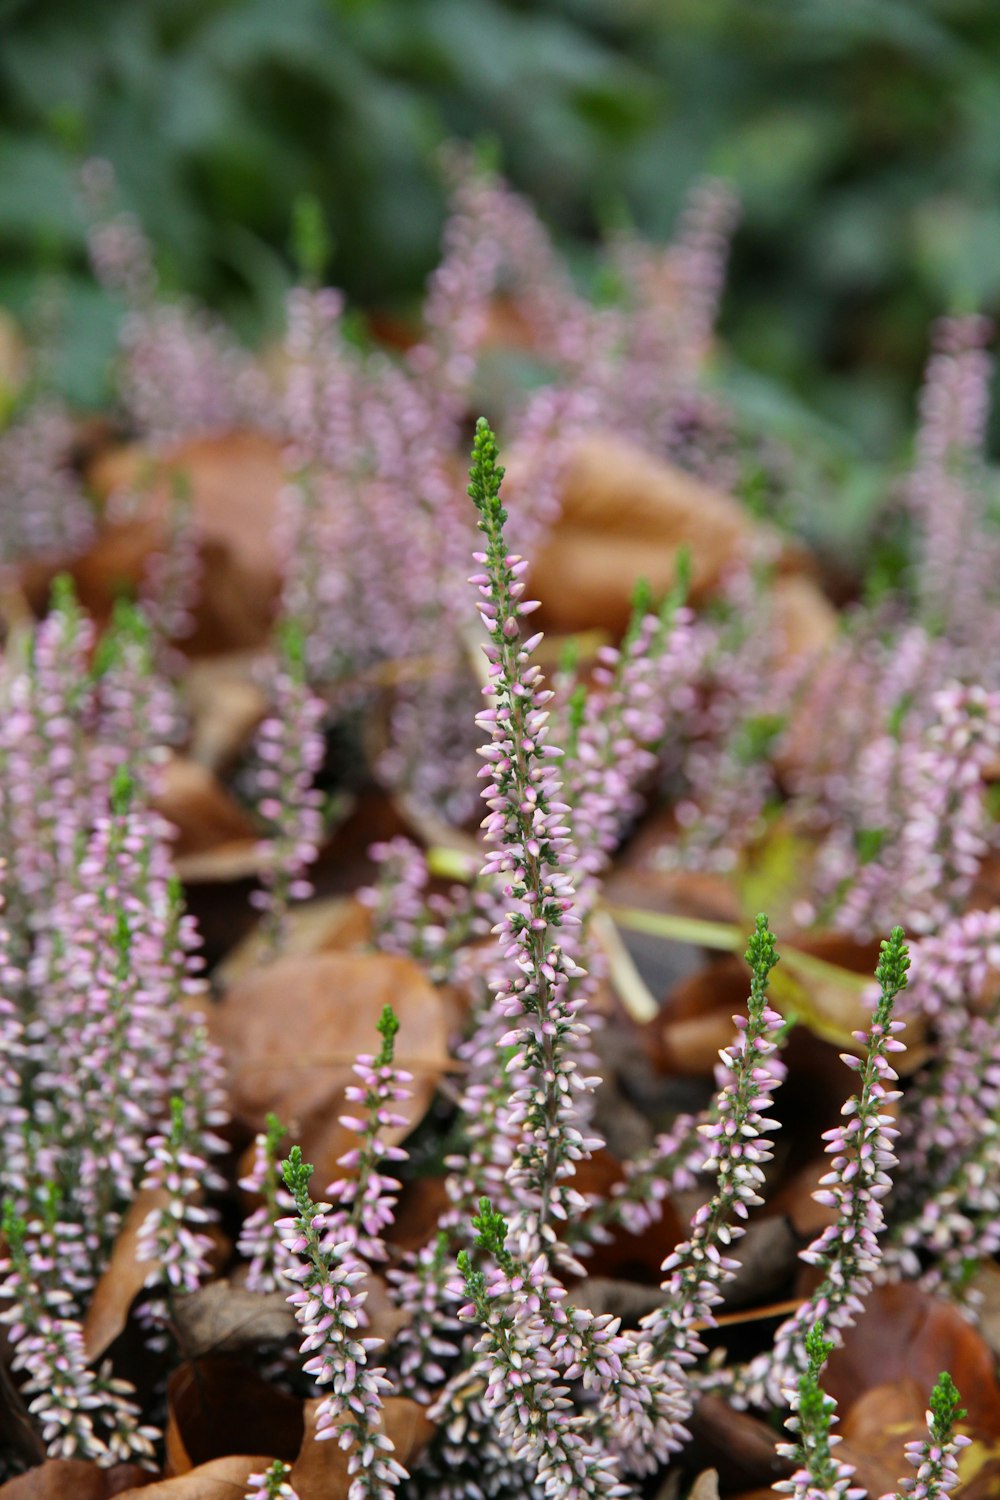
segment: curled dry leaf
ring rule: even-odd
[[[305,1433],[299,1454],[293,1466],[290,1481],[300,1500],[347,1500],[350,1483],[347,1471],[349,1455],[334,1441],[315,1441],[316,1410],[320,1400],[310,1400],[305,1403]],[[425,1409],[415,1402],[402,1397],[389,1397],[383,1402],[384,1430],[394,1446],[396,1460],[406,1466],[426,1446],[436,1429],[427,1417]]]
[[[132,1464],[122,1464],[100,1469],[96,1464],[80,1460],[51,1459],[0,1486],[1,1500],[107,1500],[125,1494],[145,1494],[152,1478],[147,1472]]]
[[[169,1198],[163,1189],[141,1189],[125,1214],[111,1257],[94,1290],[84,1324],[84,1339],[88,1361],[98,1360],[125,1328],[133,1301],[144,1286],[155,1262],[139,1260],[137,1255],[139,1233],[149,1213],[166,1206]]]
[[[205,1356],[257,1352],[263,1347],[283,1342],[294,1333],[296,1326],[293,1313],[282,1290],[267,1294],[248,1291],[223,1279],[210,1283],[187,1295],[175,1299],[173,1314],[179,1345],[189,1359],[197,1360]]]
[[[247,1480],[250,1474],[265,1470],[273,1463],[275,1455],[233,1455],[211,1461],[181,1475],[155,1482],[144,1488],[134,1487],[122,1492],[120,1500],[241,1500],[247,1489]]]
[[[385,1005],[392,1005],[400,1023],[395,1052],[400,1066],[413,1074],[412,1097],[398,1105],[407,1126],[386,1134],[398,1142],[424,1116],[438,1081],[448,1065],[445,1012],[440,996],[414,963],[394,956],[330,952],[303,957],[278,958],[234,983],[211,1015],[212,1028],[227,1057],[233,1114],[249,1131],[263,1130],[268,1112],[275,1112],[317,1171],[317,1192],[341,1174],[337,1162],[357,1139],[339,1122],[346,1086],[353,1080],[352,1064],[358,1054],[377,1051],[376,1025]]]
[[[600,625],[620,634],[627,622],[634,585],[639,576],[647,579],[656,595],[666,593],[675,582],[678,552],[686,547],[691,563],[691,595],[696,602],[715,591],[730,565],[760,551],[781,557],[782,570],[800,571],[805,558],[790,553],[775,531],[751,517],[737,501],[611,433],[593,433],[577,442],[568,462],[563,488],[561,517],[535,560],[534,581],[550,627],[572,631]],[[809,649],[835,625],[834,616],[811,580],[803,578],[782,606],[790,651],[800,645]],[[531,475],[512,453],[509,466],[511,493],[530,483]]]
[[[171,1375],[167,1386],[168,1418],[165,1438],[168,1469],[179,1475],[212,1461],[238,1452],[247,1445],[247,1435],[252,1432],[254,1444],[272,1455],[290,1462],[298,1452],[304,1430],[303,1403],[266,1382],[251,1366],[228,1356],[213,1356],[181,1364]]]

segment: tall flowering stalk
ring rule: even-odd
[[[296,1215],[277,1222],[286,1249],[299,1263],[286,1277],[300,1286],[289,1298],[305,1334],[300,1351],[311,1356],[303,1367],[321,1385],[332,1386],[317,1410],[317,1439],[337,1439],[341,1447],[349,1450],[350,1500],[387,1500],[407,1473],[392,1456],[392,1443],[382,1429],[382,1395],[393,1388],[383,1369],[369,1365],[368,1357],[383,1341],[359,1335],[366,1322],[363,1306],[367,1293],[360,1288],[368,1273],[369,1260],[385,1258],[380,1234],[391,1220],[398,1180],[381,1171],[381,1162],[406,1155],[382,1140],[381,1131],[401,1123],[390,1105],[406,1095],[409,1077],[394,1065],[394,1037],[399,1024],[388,1006],[379,1024],[383,1044],[377,1056],[360,1056],[354,1069],[362,1083],[348,1090],[348,1099],[365,1105],[365,1117],[343,1117],[343,1122],[358,1133],[359,1143],[340,1163],[356,1175],[340,1180],[328,1190],[337,1203],[314,1203],[308,1191],[313,1168],[303,1162],[300,1149],[294,1145],[282,1167],[285,1184],[295,1203]]]
[[[925,1280],[947,1283],[955,1294],[963,1293],[968,1269],[1000,1248],[1000,1010],[989,998],[989,980],[1000,959],[1000,909],[968,912],[915,944],[909,1006],[929,1021],[933,1043],[933,1055],[904,1097],[901,1107],[898,1188],[893,1199],[888,1254],[909,1275],[921,1274],[920,1250],[937,1257]]]
[[[169,1326],[174,1295],[195,1291],[208,1276],[213,1240],[203,1229],[215,1216],[200,1203],[206,1186],[223,1187],[225,1182],[210,1169],[205,1156],[200,1122],[176,1095],[171,1101],[170,1129],[149,1139],[150,1155],[142,1188],[163,1192],[165,1203],[149,1213],[139,1232],[137,1260],[155,1262],[145,1286],[157,1290],[144,1302],[140,1315],[145,1327],[155,1331]],[[150,1342],[156,1347],[164,1347],[166,1340],[154,1331]]]
[[[712,1322],[712,1311],[722,1299],[721,1286],[734,1275],[738,1263],[725,1253],[734,1240],[741,1237],[751,1208],[762,1203],[763,1168],[773,1153],[767,1137],[777,1124],[767,1116],[773,1092],[784,1076],[784,1065],[775,1057],[782,1019],[767,1003],[768,978],[779,957],[765,916],[760,915],[745,954],[752,973],[747,1017],[733,1017],[740,1034],[735,1045],[721,1053],[724,1081],[710,1121],[700,1127],[709,1145],[704,1169],[715,1176],[714,1196],[695,1213],[689,1238],[664,1261],[663,1304],[642,1320],[651,1364],[662,1369],[673,1385],[684,1394],[685,1371],[704,1350],[695,1325]],[[690,1390],[680,1398],[673,1418],[678,1424],[694,1403]]]
[[[520,623],[537,605],[523,599],[526,560],[507,553],[504,538],[505,511],[499,499],[503,470],[498,463],[495,439],[485,419],[478,420],[468,490],[478,510],[487,550],[474,554],[483,571],[473,578],[481,596],[479,611],[491,639],[484,649],[489,664],[487,694],[495,703],[476,719],[490,741],[480,752],[486,762],[484,798],[490,811],[482,824],[491,849],[483,872],[512,903],[498,928],[506,969],[497,987],[497,1012],[518,1022],[500,1043],[515,1049],[507,1068],[521,1078],[510,1099],[507,1124],[519,1140],[508,1176],[521,1206],[517,1232],[524,1255],[539,1247],[551,1255],[556,1242],[552,1219],[564,1219],[584,1206],[582,1198],[565,1185],[579,1162],[597,1145],[578,1130],[579,1099],[593,1088],[593,1081],[580,1076],[574,1054],[583,1046],[589,1030],[579,1016],[584,1001],[572,996],[569,983],[582,972],[558,940],[561,926],[575,921],[570,871],[575,861],[555,761],[562,752],[546,743],[549,693],[531,656],[542,637],[520,641]]]
[[[915,464],[907,496],[919,528],[919,557],[916,581],[920,608],[930,630],[939,631],[970,654],[981,648],[985,629],[995,640],[996,622],[995,577],[999,538],[987,523],[987,492],[984,453],[992,362],[986,348],[991,328],[983,317],[944,319],[937,325],[921,398]]]
[[[777,1482],[773,1490],[799,1500],[864,1500],[866,1490],[852,1485],[853,1467],[838,1460],[832,1450],[841,1439],[830,1432],[837,1403],[822,1390],[819,1376],[834,1345],[823,1337],[822,1325],[816,1322],[805,1336],[803,1351],[806,1364],[789,1396],[792,1414],[786,1421],[787,1428],[798,1435],[796,1442],[778,1445],[778,1453],[800,1465],[790,1479]]]
[[[772,1351],[752,1362],[739,1382],[740,1395],[759,1404],[779,1400],[783,1389],[794,1383],[806,1367],[805,1335],[817,1321],[833,1332],[851,1325],[863,1307],[863,1298],[881,1261],[880,1235],[886,1222],[883,1201],[892,1186],[889,1172],[896,1162],[892,1147],[898,1132],[886,1108],[901,1096],[891,1085],[898,1078],[889,1061],[891,1054],[905,1049],[897,1034],[904,1024],[892,1018],[895,1000],[906,983],[909,958],[902,929],[897,927],[882,944],[876,976],[880,992],[870,1029],[854,1034],[864,1052],[860,1058],[842,1053],[844,1064],[859,1073],[859,1091],[842,1107],[846,1122],[824,1133],[831,1166],[814,1198],[835,1212],[835,1219],[800,1256],[824,1273],[819,1286],[794,1315],[778,1328]]]
[[[290,902],[307,898],[314,890],[306,872],[316,859],[323,832],[321,797],[313,782],[325,755],[321,729],[326,707],[311,691],[307,682],[304,635],[296,621],[284,621],[278,632],[277,664],[272,687],[272,701],[269,713],[259,727],[255,744],[256,765],[253,778],[258,810],[269,835],[261,847],[261,890],[253,893],[251,900],[264,912],[265,935],[275,949],[282,944]]]

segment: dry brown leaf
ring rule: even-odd
[[[300,1500],[346,1500],[349,1487],[347,1465],[349,1456],[336,1441],[315,1439],[316,1412],[320,1400],[305,1402],[305,1433],[299,1454],[293,1466],[290,1481]],[[383,1403],[384,1429],[394,1446],[394,1457],[405,1466],[427,1445],[435,1430],[423,1407],[406,1398],[388,1397]]]
[[[578,441],[570,457],[563,486],[561,518],[537,557],[533,578],[550,627],[570,631],[601,625],[619,634],[627,623],[635,580],[644,576],[656,594],[666,593],[675,581],[678,552],[686,547],[690,559],[692,596],[697,601],[714,591],[728,567],[763,542],[776,554],[782,548],[775,532],[751,518],[737,502],[681,470],[608,433],[593,433]],[[509,468],[512,494],[532,479],[512,453]]]
[[[732,1016],[745,1010],[748,983],[746,966],[734,956],[727,955],[709,963],[695,974],[676,983],[664,1002],[660,1015],[650,1026],[657,1041],[659,1065],[667,1071],[685,1076],[711,1075],[718,1059],[719,1049],[728,1046],[734,1035]]]
[[[949,1370],[960,1393],[970,1427],[991,1434],[1000,1435],[1000,1393],[993,1354],[984,1338],[953,1304],[931,1295],[912,1284],[895,1284],[875,1287],[867,1296],[864,1314],[845,1334],[843,1346],[832,1353],[824,1377],[825,1388],[837,1401],[844,1419],[861,1396],[875,1386],[913,1379],[923,1393],[924,1404],[941,1370]]]
[[[273,1463],[275,1455],[259,1455],[232,1455],[214,1460],[181,1475],[152,1483],[146,1488],[131,1488],[121,1493],[121,1500],[168,1500],[242,1500],[246,1493],[248,1475],[264,1471]]]
[[[124,1217],[110,1260],[95,1287],[84,1324],[84,1340],[88,1362],[98,1360],[125,1328],[134,1298],[141,1290],[154,1266],[152,1261],[139,1261],[137,1257],[139,1232],[149,1213],[166,1205],[169,1197],[163,1189],[141,1189],[132,1202]]]
[[[440,996],[415,964],[405,959],[382,955],[334,953],[276,959],[233,984],[211,1015],[211,1025],[227,1057],[233,1113],[252,1132],[262,1130],[268,1113],[274,1111],[317,1170],[318,1189],[341,1175],[337,1162],[356,1139],[338,1120],[357,1054],[377,1051],[376,1024],[385,1005],[392,1005],[401,1023],[395,1050],[400,1066],[414,1074],[411,1097],[398,1105],[408,1124],[386,1136],[401,1140],[424,1115],[443,1070],[448,1066],[445,1012]]]
[[[258,1351],[264,1346],[281,1342],[294,1332],[296,1324],[285,1293],[280,1291],[268,1294],[248,1291],[223,1279],[206,1284],[191,1294],[177,1298],[174,1303],[173,1318],[180,1346],[187,1358],[198,1359],[208,1355],[235,1354]]]
[[[184,1474],[215,1459],[231,1455],[246,1446],[247,1433],[253,1433],[255,1445],[291,1463],[301,1446],[304,1427],[303,1402],[268,1384],[251,1366],[228,1356],[213,1356],[180,1365],[171,1375],[167,1386],[168,1418],[165,1439],[168,1468],[175,1474]]]
[[[366,946],[371,933],[371,914],[355,897],[332,896],[292,906],[287,915],[283,954],[301,957],[327,951],[360,950]],[[216,981],[225,989],[269,961],[268,939],[258,926],[227,955],[215,972]]]
[[[718,1470],[721,1487],[727,1491],[774,1484],[775,1480],[789,1476],[795,1467],[790,1461],[779,1457],[776,1450],[777,1436],[766,1423],[746,1412],[736,1411],[719,1397],[707,1396],[699,1401],[687,1424],[691,1432],[692,1442],[689,1458],[692,1463],[705,1466],[714,1465]]]
[[[192,662],[184,677],[184,697],[191,716],[191,731],[188,752],[190,759],[214,772],[224,771],[239,757],[267,709],[267,700],[258,678],[261,656],[259,652],[233,652]]]
[[[786,661],[798,658],[819,656],[837,636],[839,617],[834,607],[811,577],[799,574],[791,574],[774,579],[770,587],[769,600],[773,610],[775,624],[782,642],[778,657]]]
[[[256,845],[259,841],[252,819],[226,790],[210,770],[184,757],[172,755],[162,768],[155,804],[157,811],[176,828],[175,852],[178,859],[238,842]]]
[[[259,432],[235,432],[221,436],[191,440],[154,459],[139,447],[105,450],[90,466],[87,478],[99,498],[133,488],[141,509],[137,520],[106,529],[89,552],[72,567],[83,600],[99,619],[105,618],[114,597],[124,585],[134,588],[144,575],[150,555],[164,547],[164,521],[173,485],[181,475],[190,492],[193,519],[199,539],[201,590],[194,609],[195,630],[183,643],[188,654],[199,655],[263,646],[270,632],[279,584],[273,534],[278,493],[284,476],[279,445]]]
[[[104,451],[91,466],[87,477],[99,498],[135,488],[141,492],[144,512],[156,519],[162,518],[170,502],[172,487],[178,477],[188,486],[193,517],[202,534],[227,546],[262,585],[277,586],[278,576],[274,538],[278,496],[286,477],[280,443],[257,431],[234,431],[227,434],[189,439],[154,458],[138,444]],[[148,472],[154,475],[151,484],[143,478]]]
[[[123,1494],[147,1494],[152,1477],[136,1465],[122,1464],[106,1469],[86,1461],[51,1459],[0,1486],[1,1500],[107,1500]]]

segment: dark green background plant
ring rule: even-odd
[[[123,201],[138,213],[158,246],[164,282],[214,304],[250,339],[274,335],[292,268],[287,248],[294,200],[305,191],[321,199],[335,242],[330,277],[364,305],[407,305],[436,258],[443,199],[436,152],[448,137],[495,137],[506,170],[573,248],[585,278],[589,246],[603,226],[628,218],[654,237],[668,234],[688,184],[706,170],[733,177],[745,206],[721,327],[733,354],[728,383],[747,406],[796,425],[801,403],[814,408],[859,451],[880,458],[896,453],[907,426],[931,318],[953,308],[1000,306],[1000,8],[988,0],[411,0],[9,0],[0,4],[0,301],[23,313],[49,272],[60,271],[64,354],[59,378],[79,400],[99,401],[111,343],[112,309],[86,278],[82,224],[72,189],[81,153],[105,154],[118,169]]]

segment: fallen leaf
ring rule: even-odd
[[[184,700],[192,721],[187,754],[191,760],[213,772],[224,772],[239,758],[267,709],[267,698],[258,679],[261,657],[260,652],[233,652],[193,661],[184,676]]]
[[[172,1316],[179,1344],[187,1359],[198,1359],[211,1354],[234,1354],[258,1352],[264,1346],[284,1342],[294,1331],[296,1326],[293,1313],[282,1290],[267,1294],[245,1290],[224,1279],[211,1282],[192,1293],[175,1299]]]
[[[287,915],[282,953],[302,957],[326,951],[359,950],[367,947],[371,934],[371,912],[354,897],[332,896],[293,905]],[[258,926],[229,953],[215,972],[215,981],[225,988],[247,975],[269,960],[270,954],[267,937]]]
[[[953,1304],[910,1283],[876,1286],[866,1297],[864,1314],[845,1332],[843,1345],[832,1353],[824,1375],[824,1385],[840,1406],[843,1418],[862,1395],[876,1385],[913,1379],[922,1391],[925,1403],[941,1370],[948,1370],[959,1390],[969,1426],[991,1434],[1000,1434],[1000,1394],[994,1357],[984,1338]]]
[[[347,1470],[349,1455],[335,1440],[317,1441],[315,1437],[316,1410],[320,1403],[318,1399],[305,1402],[305,1433],[298,1456],[293,1465],[290,1482],[301,1500],[346,1500],[350,1483]],[[422,1451],[434,1433],[435,1427],[427,1418],[425,1408],[407,1398],[389,1397],[383,1401],[384,1431],[394,1445],[394,1458],[405,1467],[415,1455]]]
[[[145,1284],[147,1277],[155,1267],[152,1261],[139,1261],[137,1257],[139,1233],[149,1213],[166,1205],[169,1197],[163,1189],[141,1189],[124,1216],[109,1262],[94,1288],[84,1324],[84,1341],[88,1362],[97,1361],[125,1328],[133,1301]]]
[[[820,656],[837,635],[839,624],[837,611],[812,578],[804,574],[788,574],[774,579],[770,585],[769,596],[773,623],[779,637],[778,659],[786,661]]]
[[[227,1356],[213,1356],[181,1364],[171,1375],[167,1385],[168,1418],[165,1436],[167,1467],[176,1474],[184,1474],[215,1459],[230,1455],[246,1446],[247,1432],[253,1432],[255,1444],[274,1456],[292,1462],[301,1445],[304,1423],[302,1402],[266,1382],[249,1364]]]
[[[775,531],[752,517],[738,502],[671,464],[608,432],[594,432],[579,440],[570,455],[563,484],[560,519],[537,554],[532,579],[549,627],[572,632],[599,625],[620,634],[627,624],[635,581],[645,577],[656,595],[665,594],[675,583],[679,551],[684,547],[690,560],[692,597],[696,603],[716,590],[730,566],[761,550],[782,557],[781,567],[801,572],[805,557],[787,548]],[[821,630],[822,597],[811,580],[802,579],[802,587],[791,593],[783,608],[789,640],[810,643]],[[531,483],[530,473],[514,451],[508,462],[510,494]],[[818,593],[814,614],[807,616],[805,600],[810,587]]]
[[[139,490],[144,514],[159,521],[170,504],[173,488],[179,478],[187,486],[193,518],[201,534],[227,547],[262,589],[275,588],[279,581],[273,532],[278,514],[278,497],[286,477],[281,444],[263,433],[247,430],[186,440],[154,458],[138,444],[105,451],[91,466],[87,478],[99,498],[135,488]],[[144,481],[143,475],[152,472],[152,482]]]
[[[192,521],[198,538],[200,590],[194,606],[195,631],[181,643],[188,654],[198,656],[261,646],[269,638],[280,581],[273,535],[278,496],[284,477],[280,445],[259,432],[234,432],[227,435],[190,440],[154,458],[139,446],[106,450],[88,467],[87,480],[100,501],[119,491],[134,491],[139,509],[136,519],[104,529],[91,550],[71,568],[84,604],[103,621],[116,594],[125,589],[133,593],[146,574],[150,557],[166,544],[165,518],[175,484],[182,477],[190,495]]]
[[[357,1140],[338,1120],[357,1054],[377,1051],[376,1024],[386,1003],[394,1008],[400,1023],[395,1052],[400,1067],[413,1073],[412,1096],[397,1107],[407,1124],[384,1135],[399,1142],[424,1115],[442,1073],[448,1066],[445,1012],[440,996],[414,962],[386,955],[335,953],[280,958],[237,981],[211,1013],[211,1026],[227,1057],[233,1114],[252,1133],[263,1129],[268,1112],[275,1112],[316,1168],[316,1195],[341,1174],[337,1161]]]
[[[1,1500],[107,1500],[123,1494],[146,1494],[153,1477],[134,1464],[122,1464],[106,1469],[82,1460],[51,1459],[0,1486]]]
[[[243,1500],[247,1489],[247,1481],[250,1474],[264,1471],[273,1463],[275,1455],[232,1455],[209,1462],[181,1475],[156,1482],[144,1488],[131,1488],[121,1493],[121,1500],[185,1500]]]
[[[691,1432],[692,1442],[688,1460],[695,1465],[713,1464],[717,1469],[721,1487],[726,1491],[746,1489],[752,1486],[769,1485],[793,1473],[794,1465],[776,1452],[777,1434],[763,1421],[745,1412],[736,1411],[719,1397],[707,1396],[698,1402],[687,1424]]]
[[[977,1298],[976,1313],[977,1326],[995,1356],[1000,1357],[1000,1267],[992,1259],[981,1263],[969,1284],[969,1293]]]
[[[250,816],[222,785],[211,770],[185,757],[173,755],[162,766],[154,807],[176,830],[175,855],[178,860],[237,845],[256,852],[260,837]]]

